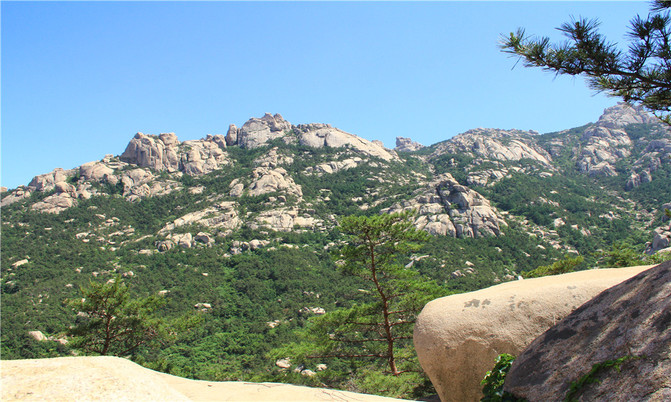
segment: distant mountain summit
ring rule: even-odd
[[[191,223],[228,232],[244,227],[265,227],[273,230],[288,231],[298,228],[313,230],[318,227],[326,230],[335,223],[328,213],[319,215],[312,212],[315,205],[322,205],[341,195],[328,188],[306,189],[311,177],[327,178],[349,170],[369,176],[363,179],[376,184],[364,192],[352,194],[347,202],[357,205],[361,212],[374,208],[387,212],[413,210],[417,212],[416,225],[432,234],[461,237],[498,236],[507,220],[494,204],[478,188],[491,188],[503,180],[522,175],[547,178],[570,171],[590,177],[627,177],[623,190],[630,190],[653,180],[654,171],[668,166],[671,159],[671,131],[639,107],[621,103],[607,109],[597,122],[582,127],[544,135],[531,131],[476,128],[426,148],[408,138],[398,137],[395,150],[386,149],[379,141],[369,141],[326,124],[316,123],[293,125],[277,114],[250,119],[239,128],[230,124],[226,135],[209,135],[199,140],[180,141],[174,133],[152,135],[137,133],[120,156],[111,155],[69,170],[59,169],[37,176],[27,185],[3,194],[2,207],[20,202],[33,211],[57,214],[93,197],[120,195],[131,203],[148,197],[160,197],[182,191],[212,193],[200,209],[171,222],[164,222],[160,235],[170,237],[170,230]],[[270,197],[259,213],[250,218],[240,214],[240,199],[264,196]],[[209,175],[227,177],[216,191],[184,177],[204,177]],[[393,187],[400,185],[409,190],[403,194],[395,193]],[[420,160],[424,167],[406,164],[413,159]],[[402,158],[397,151],[407,155]]]

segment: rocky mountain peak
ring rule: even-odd
[[[551,157],[549,153],[537,144],[532,133],[526,131],[479,128],[475,128],[460,134],[445,142],[438,144],[434,154],[452,153],[457,154],[466,154],[473,157],[487,160],[510,161],[519,161],[523,159],[531,159],[548,166],[551,164]]]
[[[629,104],[624,102],[620,102],[614,106],[605,109],[602,115],[597,122],[597,126],[613,129],[623,128],[630,124],[655,124],[660,122],[656,117],[649,115],[642,106]]]
[[[424,146],[417,142],[413,141],[409,138],[403,137],[396,137],[396,147],[393,149],[398,152],[412,152],[424,148]]]

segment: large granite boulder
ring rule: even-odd
[[[624,357],[635,357],[622,363],[619,369],[611,368],[604,371],[598,378],[598,382],[586,385],[573,397],[588,401],[671,401],[671,261],[649,269],[618,285],[606,290],[585,304],[533,341],[515,361],[506,379],[505,390],[533,402],[563,399],[569,389],[570,384],[589,372],[594,365]]]
[[[496,356],[502,353],[518,354],[538,336],[583,304],[602,291],[643,271],[650,267],[633,267],[629,268],[591,270],[510,282],[473,292],[453,295],[434,300],[426,305],[417,320],[414,331],[414,342],[421,366],[429,376],[442,401],[478,401],[482,396],[480,383],[486,372],[492,368]]]

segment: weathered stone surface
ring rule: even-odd
[[[46,341],[47,339],[47,337],[40,331],[30,331],[29,330],[28,335],[37,341]]]
[[[537,338],[518,356],[506,378],[505,389],[519,397],[534,401],[562,399],[567,392],[571,383],[590,371],[593,365],[626,356],[641,356],[623,363],[620,371],[612,369],[599,376],[599,383],[586,385],[580,392],[580,400],[635,401],[671,401],[671,262],[665,262],[603,292],[585,304]]]
[[[216,136],[208,135],[205,139],[180,142],[174,133],[164,133],[157,136],[138,133],[129,143],[125,151],[120,157],[122,161],[142,167],[159,171],[176,172],[181,171],[190,175],[199,175],[208,173],[230,163],[224,151],[226,141],[221,135]]]
[[[297,185],[284,168],[269,169],[264,167],[258,167],[253,170],[252,175],[253,180],[249,187],[249,196],[255,196],[275,192],[284,192],[288,194],[292,194],[302,198],[302,190],[300,185]]]
[[[413,141],[409,138],[401,137],[396,137],[396,147],[393,149],[398,152],[412,152],[424,148],[424,146],[417,142]]]
[[[157,249],[160,252],[164,252],[168,251],[174,247],[174,242],[170,240],[166,240],[164,241],[160,241],[156,243]]]
[[[505,353],[516,355],[537,337],[572,311],[605,289],[636,275],[649,267],[634,267],[630,268],[592,270],[510,282],[473,292],[453,295],[434,300],[426,305],[417,320],[414,331],[414,342],[421,366],[429,376],[443,402],[450,401],[475,401],[481,398],[481,381],[487,370],[491,369],[498,354]]]
[[[287,207],[283,208],[278,208],[261,212],[254,222],[248,223],[252,229],[258,229],[262,228],[271,229],[275,231],[286,232],[294,230],[311,229],[321,225],[322,221],[307,214],[301,213],[297,207]]]
[[[269,151],[262,156],[258,158],[254,161],[255,165],[262,167],[273,168],[284,165],[290,165],[294,162],[294,158],[284,153],[279,152],[278,148],[274,147]]]
[[[36,176],[32,179],[28,186],[30,188],[39,191],[48,191],[53,189],[58,182],[66,182],[68,178],[72,177],[75,173],[75,169],[65,170],[61,168],[55,168],[52,172]]]
[[[286,131],[291,130],[291,124],[283,119],[281,115],[277,114],[273,115],[267,113],[261,118],[252,118],[245,123],[238,131],[236,144],[244,148],[252,149],[264,145],[270,140],[283,137]],[[229,133],[227,136],[232,140],[234,136],[229,127]]]
[[[342,160],[332,161],[320,164],[313,167],[308,167],[304,173],[311,174],[315,174],[319,176],[326,174],[331,174],[336,173],[343,170],[347,170],[356,167],[365,161],[359,157],[355,157]]]
[[[483,196],[468,187],[460,185],[451,175],[446,173],[438,176],[425,187],[418,192],[414,199],[395,204],[391,207],[381,211],[385,213],[392,213],[406,211],[416,211],[418,215],[415,220],[414,225],[419,229],[435,235],[446,235],[456,237],[470,237],[497,236],[501,233],[500,229],[501,225],[506,225],[505,221]]]
[[[238,215],[235,202],[228,201],[215,203],[212,207],[186,214],[163,227],[158,233],[160,235],[167,235],[177,228],[185,225],[196,224],[221,230],[226,234],[240,227],[242,223]]]
[[[581,140],[582,147],[576,163],[580,170],[592,176],[616,176],[617,172],[614,165],[619,159],[628,157],[631,153],[632,142],[624,129],[627,125],[636,123],[641,124],[658,124],[659,122],[656,118],[646,113],[641,107],[629,105],[625,103],[619,103],[614,106],[606,109],[595,125],[588,128],[584,131]]]
[[[232,123],[229,127],[229,128],[225,137],[226,145],[228,146],[232,146],[237,145],[239,129],[233,124]]]
[[[79,167],[79,171],[80,177],[86,180],[92,180],[100,182],[105,181],[114,173],[114,170],[112,169],[103,162],[89,162],[84,164]]]
[[[3,193],[4,197],[0,203],[0,207],[4,207],[10,205],[14,203],[30,197],[32,191],[22,186],[6,195]]]
[[[533,133],[519,130],[509,130],[477,128],[458,135],[449,140],[437,145],[434,154],[450,153],[459,154],[465,154],[490,160],[509,161],[518,161],[522,159],[531,159],[549,167],[551,160],[550,154],[536,143]]]
[[[387,161],[398,160],[398,156],[380,145],[343,131],[325,124],[310,124],[306,125],[300,125],[293,128],[299,135],[299,144],[315,148],[328,147],[338,148],[345,147],[350,147],[355,150],[370,156],[378,157]]]

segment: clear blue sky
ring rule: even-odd
[[[2,185],[12,189],[58,167],[71,168],[110,154],[121,154],[134,133],[175,132],[181,140],[201,138],[208,134],[226,133],[229,124],[242,125],[247,119],[277,112],[294,124],[316,122],[328,123],[365,138],[381,140],[390,148],[399,135],[430,145],[475,127],[532,129],[544,133],[577,126],[597,120],[603,109],[618,101],[587,90],[582,78],[556,77],[551,73],[522,67],[496,47],[500,36],[523,26],[527,32],[561,39],[555,28],[573,16],[599,17],[604,32],[613,40],[624,44],[627,23],[635,14],[648,15],[649,3],[642,2],[197,2],[1,2],[1,127]]]

